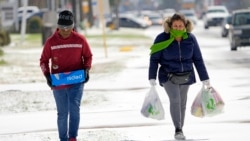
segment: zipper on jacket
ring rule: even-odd
[[[181,54],[182,54],[181,50],[180,41],[178,41],[179,55],[179,59],[181,66],[182,73],[184,71],[183,64],[181,60]]]

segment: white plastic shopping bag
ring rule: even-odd
[[[212,116],[217,115],[223,112],[223,109],[225,104],[219,93],[214,89],[214,87],[205,88],[204,84],[202,87],[202,88],[197,95],[193,102],[191,109],[191,114],[197,117],[199,117]]]
[[[212,116],[217,115],[223,113],[224,106],[225,104],[220,95],[214,88],[215,87],[212,87],[204,89],[204,91],[202,95],[202,105],[205,116]]]
[[[165,114],[164,109],[157,92],[155,86],[153,86],[149,89],[151,90],[146,94],[141,110],[141,114],[146,117],[149,118],[160,120],[163,120],[165,118]]]

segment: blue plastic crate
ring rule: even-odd
[[[72,84],[81,83],[85,81],[85,71],[83,70],[76,70],[78,71],[65,72],[63,73],[51,74],[52,84],[54,86],[68,85]]]

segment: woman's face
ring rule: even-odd
[[[185,25],[183,21],[181,20],[175,20],[174,22],[173,20],[172,27],[170,28],[177,30],[184,30],[185,29]]]
[[[73,29],[74,28],[59,28],[59,34],[64,38],[68,38],[70,35]]]

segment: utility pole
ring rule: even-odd
[[[103,4],[103,0],[98,0],[98,5],[99,13],[99,17],[102,25],[102,29],[103,37],[102,35],[103,39],[103,43],[105,55],[105,58],[109,57],[108,56],[107,48],[106,41],[106,33],[105,29],[106,27],[104,21],[104,11]]]
[[[72,10],[74,17],[74,27],[77,32],[76,23],[76,0],[72,0]]]
[[[90,25],[90,27],[92,27],[94,23],[93,12],[92,4],[92,0],[87,0],[89,1],[88,6],[89,6],[88,17],[88,21]]]
[[[83,0],[79,0],[79,6],[78,4],[79,12],[79,22],[80,24],[83,20],[84,14],[83,15],[82,4]]]
[[[114,1],[115,11],[115,15],[116,15],[114,20],[115,28],[117,31],[119,28],[119,8],[120,0],[116,0]]]
[[[55,6],[55,0],[47,0],[47,3],[46,3],[49,10],[50,11],[45,12],[42,19],[43,23],[42,30],[42,44],[43,46],[47,39],[47,38],[52,35],[57,26],[57,17],[56,19],[57,15],[57,14]]]
[[[27,10],[28,0],[23,0],[23,5],[24,9],[22,15],[21,30],[21,37],[20,44],[22,45],[23,42],[25,37],[26,31],[26,20]]]
[[[75,31],[78,31],[77,27],[78,28],[79,28],[80,16],[80,8],[79,10],[80,1],[78,0],[72,0],[72,6],[73,12],[72,10],[74,17],[74,25]]]

